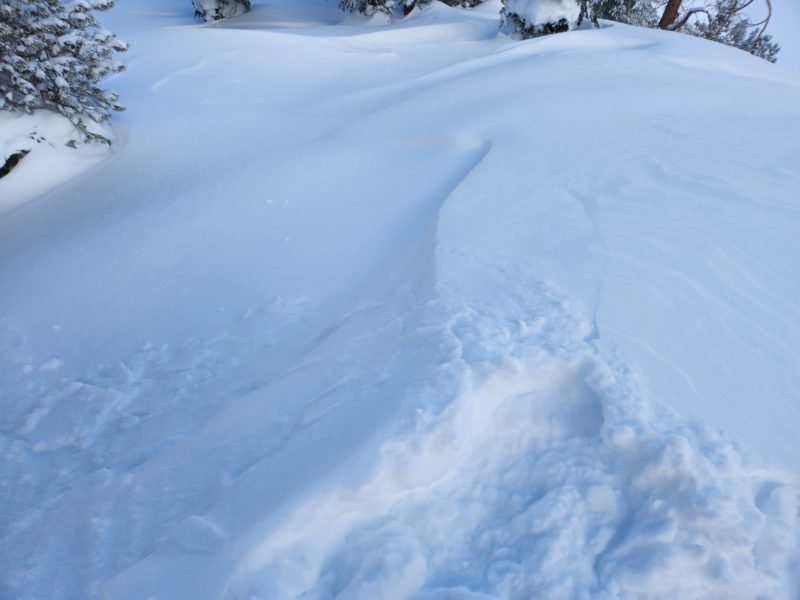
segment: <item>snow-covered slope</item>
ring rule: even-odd
[[[111,82],[130,109],[116,120],[115,154],[92,170],[0,217],[0,452],[0,598],[351,598],[796,597],[800,588],[798,496],[800,405],[800,79],[747,54],[686,36],[619,26],[517,42],[497,35],[496,3],[465,12],[436,4],[391,27],[368,26],[316,1],[255,4],[251,14],[209,27],[191,24],[191,4],[182,0],[120,0],[108,22],[129,43],[128,72]]]

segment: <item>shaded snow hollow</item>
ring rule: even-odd
[[[110,159],[37,199],[40,174],[21,170],[1,201],[17,206],[0,217],[0,598],[223,599],[796,598],[800,589],[798,505],[800,352],[800,80],[789,72],[732,49],[676,34],[618,26],[516,42],[497,34],[497,3],[466,12],[435,4],[394,26],[369,26],[315,1],[255,4],[249,15],[211,26],[191,24],[191,4],[182,0],[119,0],[107,23],[131,44],[128,72],[112,82],[130,109],[115,120],[117,144]]]

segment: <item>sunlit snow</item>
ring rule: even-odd
[[[193,20],[190,0],[119,0],[103,21],[130,45],[127,72],[108,81],[129,108],[113,120],[114,146],[66,147],[69,136],[52,117],[0,115],[0,150],[6,151],[34,127],[45,128],[51,144],[36,146],[0,184],[0,599],[158,600],[657,598],[797,598],[800,588],[800,524],[798,520],[800,398],[800,70],[767,63],[741,51],[680,34],[612,24],[522,42],[498,33],[498,2],[463,11],[436,2],[391,25],[342,15],[333,1],[256,0],[249,14],[206,26]]]

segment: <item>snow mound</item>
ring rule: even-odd
[[[82,143],[82,135],[65,117],[50,111],[39,110],[31,114],[0,112],[0,167],[12,154],[22,151],[29,152],[5,177],[0,178],[0,214],[11,210],[39,196],[84,172],[108,157],[112,151],[106,143]]]

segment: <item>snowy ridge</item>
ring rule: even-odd
[[[185,26],[192,7],[181,0],[128,0],[107,16],[131,46],[128,72],[115,81],[130,109],[116,121],[125,141],[109,161],[0,218],[0,453],[0,599],[216,600],[314,598],[795,598],[800,585],[798,502],[800,351],[800,206],[798,79],[750,56],[684,36],[617,26],[518,43],[497,35],[497,5],[464,12],[436,4],[398,25],[377,27],[351,22],[330,27],[331,7],[317,2],[265,3],[222,26]]]

